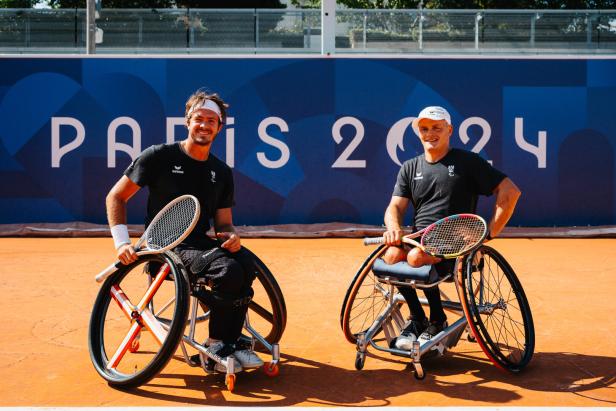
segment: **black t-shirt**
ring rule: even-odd
[[[130,180],[142,187],[147,186],[149,190],[146,219],[145,223],[146,227],[157,213],[168,203],[180,195],[189,194],[194,195],[199,200],[201,207],[201,213],[199,221],[191,234],[183,243],[190,243],[202,241],[210,227],[210,221],[214,216],[217,209],[228,208],[234,206],[234,187],[232,171],[226,164],[211,154],[206,161],[195,160],[182,151],[179,143],[151,146],[142,152],[138,158],[133,161],[124,173]]]
[[[453,214],[466,213],[475,213],[478,195],[484,195],[489,196],[506,175],[493,167],[478,155],[468,151],[456,149],[452,149],[441,160],[435,163],[429,163],[423,154],[405,162],[399,171],[393,195],[409,198],[414,206],[415,212],[413,225],[418,229],[422,229],[442,218]]]

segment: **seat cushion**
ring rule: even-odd
[[[386,264],[381,258],[377,258],[374,263],[372,269],[375,275],[381,277],[388,277],[392,279],[396,279],[402,281],[408,281],[413,280],[419,283],[426,284],[430,284],[438,280],[438,274],[432,265],[428,265],[416,268],[411,266],[406,262],[404,261],[393,264]]]

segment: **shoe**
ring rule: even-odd
[[[421,334],[429,325],[429,321],[425,318],[421,320],[411,320],[409,324],[404,328],[399,337],[397,337],[395,344],[396,348],[402,350],[411,351],[413,344],[413,342],[417,340],[417,336]]]
[[[198,364],[204,368],[206,372],[210,372],[214,370],[225,374],[227,371],[226,367],[210,358],[203,353],[199,352],[200,353],[190,357],[191,361]],[[209,349],[217,355],[226,360],[228,356],[235,353],[235,347],[229,344],[225,344],[221,341],[216,341],[208,346]],[[234,355],[234,373],[242,371],[242,365]]]
[[[447,320],[442,322],[431,322],[425,330],[419,337],[420,342],[424,342],[429,340],[438,334],[445,329],[448,325]]]
[[[234,355],[244,369],[261,367],[264,363],[254,351],[248,348],[246,349],[240,349],[235,351]]]

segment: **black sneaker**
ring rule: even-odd
[[[417,336],[418,336],[430,325],[426,317],[421,320],[411,320],[409,324],[404,328],[399,337],[397,337],[395,344],[396,348],[403,350],[410,351],[412,348],[413,342],[417,340]]]
[[[420,342],[429,340],[438,334],[445,329],[448,325],[447,320],[442,322],[432,322],[419,337]]]

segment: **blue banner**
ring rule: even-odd
[[[186,135],[183,118],[185,100],[200,86],[219,93],[230,105],[229,122],[217,138],[212,152],[233,167],[236,184],[235,224],[240,225],[339,222],[381,224],[400,163],[422,152],[409,123],[426,105],[442,105],[450,111],[455,129],[451,145],[475,151],[509,176],[524,192],[510,225],[535,226],[616,225],[616,60],[604,59],[418,59],[340,58],[0,58],[0,223],[25,223],[81,221],[105,223],[105,195],[133,158],[150,145],[183,139]],[[129,223],[143,222],[145,192],[129,203]],[[489,217],[494,199],[482,199],[480,213]]]

